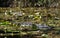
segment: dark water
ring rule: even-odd
[[[6,38],[4,37],[9,38],[20,38],[22,37],[16,35],[14,36],[0,36],[0,38]]]
[[[0,36],[0,38],[31,38],[33,36],[29,35],[25,35],[23,36],[17,35],[12,35],[14,36],[10,35],[11,36],[6,35],[8,36]],[[8,34],[13,32],[6,32],[6,33],[2,30],[0,30],[0,34]],[[17,32],[12,33],[15,34],[19,32]]]
[[[30,36],[23,36],[16,35],[12,36],[0,36],[0,38],[33,38]]]

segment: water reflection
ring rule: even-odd
[[[22,38],[18,35],[13,35],[15,36],[0,36],[0,38]]]
[[[32,36],[27,35],[23,36],[17,35],[13,35],[15,36],[0,36],[0,38],[31,38]]]

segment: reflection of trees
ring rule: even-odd
[[[47,7],[51,5],[51,4],[55,2],[56,3],[59,1],[57,0],[24,0],[22,1],[24,4],[24,6],[28,6],[28,4],[31,4],[32,7],[35,6],[36,3],[39,7],[39,5],[42,6],[40,5]]]
[[[10,6],[11,3],[11,7],[13,4],[13,6],[17,5],[15,6],[19,6],[19,5],[23,7],[26,7],[33,6],[31,7],[35,6],[36,3],[36,7],[38,5],[39,6],[43,6],[47,7],[54,3],[55,4],[56,2],[57,4],[59,0],[0,0],[0,6]],[[2,4],[2,2],[3,2],[3,3]]]
[[[0,0],[0,7],[9,7],[12,2],[12,0]]]

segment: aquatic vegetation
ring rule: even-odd
[[[27,35],[27,36],[32,36],[32,38],[33,38],[35,35],[37,38],[38,36],[42,38],[51,38],[51,37],[54,37],[54,35],[58,36],[60,34],[59,32],[60,32],[60,13],[59,13],[60,12],[60,8],[56,8],[59,7],[59,2],[55,0],[55,2],[53,2],[54,0],[51,1],[51,0],[25,0],[24,1],[22,0],[22,2],[20,2],[20,0],[18,1],[16,0],[13,1],[17,3],[17,7],[16,7],[16,4],[14,3],[14,5],[12,4],[13,8],[8,7],[8,8],[0,8],[0,30],[2,32],[2,35],[8,36],[9,35],[8,33],[11,33],[10,35],[13,36],[13,35],[20,35],[20,36],[24,36]],[[35,1],[33,2],[33,1]],[[20,4],[20,3],[22,3]],[[21,6],[21,5],[23,5]],[[3,33],[3,32],[5,32]],[[17,2],[16,1],[17,1]],[[25,3],[26,2],[26,3]],[[15,6],[14,5],[15,5]],[[2,30],[1,29],[2,29]],[[8,35],[7,34],[8,34]]]
[[[0,22],[0,25],[7,25],[11,24],[11,23],[7,21],[2,21],[4,22]]]

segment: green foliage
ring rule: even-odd
[[[4,22],[0,22],[0,25],[9,25],[11,23],[7,21],[6,22],[2,21]]]

